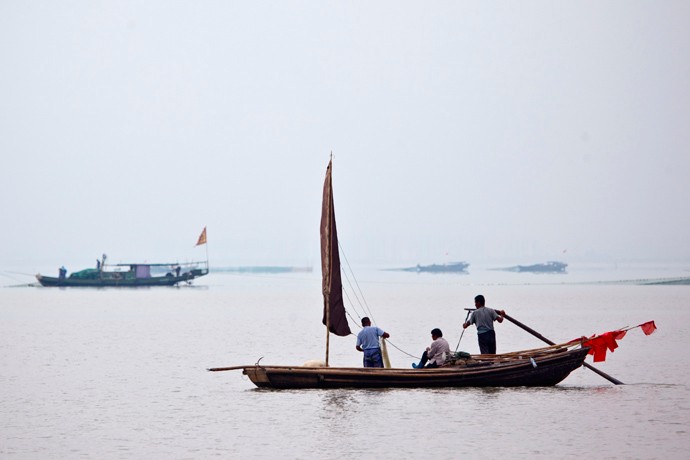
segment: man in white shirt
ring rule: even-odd
[[[443,337],[442,330],[436,328],[431,331],[432,340],[433,340],[430,346],[426,348],[419,363],[417,364],[413,363],[412,368],[422,368],[426,366],[428,368],[435,368],[442,365],[450,355],[450,348],[448,342]]]

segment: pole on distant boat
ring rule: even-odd
[[[207,274],[209,271],[209,262],[208,253],[207,232],[207,227],[205,226],[201,233],[195,246],[204,245],[205,247],[206,254]]]
[[[209,273],[210,272],[209,265],[208,246],[208,243],[205,244],[206,258],[206,263],[207,273]]]

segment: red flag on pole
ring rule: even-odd
[[[650,321],[640,325],[641,328],[645,335],[649,335],[653,333],[656,329],[656,327],[654,321]]]
[[[207,243],[207,239],[206,228],[205,226],[197,241],[196,246],[200,245],[205,244]]]

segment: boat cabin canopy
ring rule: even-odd
[[[98,268],[91,268],[72,273],[69,278],[86,279],[92,279],[104,276],[123,277],[129,279],[146,279],[158,276],[180,276],[180,274],[190,273],[197,277],[208,273],[208,266],[206,261],[199,262],[179,263],[123,263],[107,265],[103,264]]]

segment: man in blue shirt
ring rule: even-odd
[[[364,367],[374,367],[383,368],[383,362],[379,342],[379,337],[388,338],[390,334],[375,326],[371,326],[371,320],[367,317],[363,317],[361,321],[363,327],[357,336],[356,349],[359,351],[364,353],[363,362]]]
[[[496,354],[496,338],[493,323],[496,319],[500,324],[503,320],[504,310],[495,310],[485,306],[485,300],[483,295],[477,295],[475,298],[475,305],[476,309],[471,315],[468,321],[463,324],[464,330],[472,324],[476,324],[477,328],[477,336],[481,354]]]

